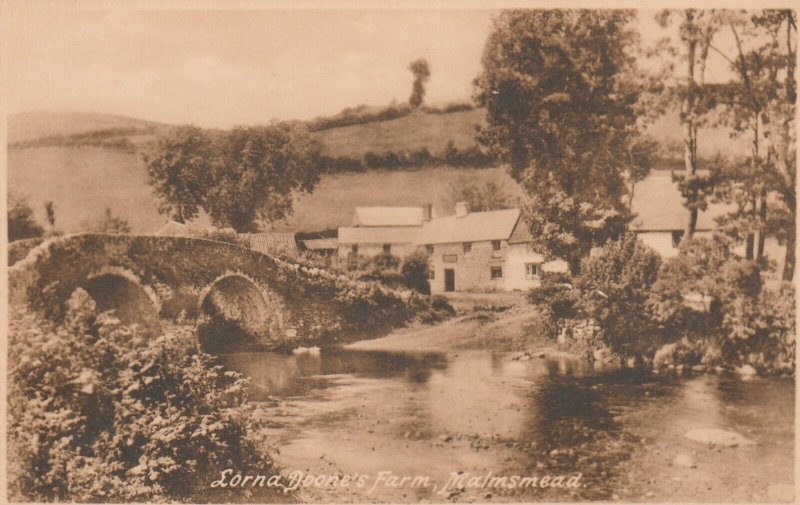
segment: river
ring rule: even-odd
[[[327,349],[318,354],[239,353],[222,356],[227,366],[251,378],[252,400],[278,453],[275,458],[284,471],[315,475],[369,475],[367,486],[330,486],[301,488],[300,498],[307,501],[400,502],[563,500],[742,501],[784,500],[794,481],[794,381],[777,379],[740,380],[734,376],[655,374],[646,371],[599,369],[570,358],[545,358],[517,361],[509,354],[474,351],[454,353],[406,353]],[[509,489],[445,484],[460,471],[462,476],[580,476],[579,487]],[[734,431],[754,443],[728,447],[697,443],[684,437],[688,430],[708,428]],[[429,476],[431,485],[389,485],[387,476]]]

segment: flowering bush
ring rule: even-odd
[[[223,370],[211,356],[201,353],[190,331],[167,334],[148,341],[106,313],[97,315],[93,301],[84,290],[76,290],[70,299],[62,327],[49,326],[23,313],[12,320],[9,347],[9,460],[14,471],[9,475],[9,489],[12,499],[39,501],[146,501],[191,500],[198,486],[205,487],[222,469],[231,468],[243,471],[258,466],[259,473],[270,467],[272,461],[258,449],[257,423],[246,403],[247,382],[236,373]]]

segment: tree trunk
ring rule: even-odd
[[[759,216],[758,243],[757,241],[756,259],[761,261],[764,257],[764,253],[766,236],[767,216],[767,193],[766,189],[762,189],[760,197]]]
[[[795,265],[796,230],[796,228],[793,224],[788,231],[788,236],[787,240],[784,265],[782,279],[785,281],[793,281]]]

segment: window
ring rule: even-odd
[[[499,240],[494,240],[493,239],[492,244],[493,251],[499,251],[501,248],[501,241]]]
[[[383,253],[388,254],[392,253],[391,252],[391,244],[383,244]]]
[[[491,279],[501,279],[503,276],[502,266],[492,266],[490,270]]]
[[[425,247],[428,254],[433,254],[434,252],[434,246],[429,244],[430,245],[426,245]]]
[[[433,269],[431,268],[428,272],[428,279],[430,280],[434,280],[435,278],[435,269]]]
[[[536,263],[526,263],[525,266],[526,270],[525,271],[526,279],[534,279],[539,277],[540,273],[540,264]]]
[[[470,253],[472,248],[472,243],[470,242],[466,242],[464,243],[463,244],[463,251],[466,255],[466,253]]]
[[[677,248],[679,246],[684,234],[685,233],[681,230],[682,231],[673,231],[672,234],[672,246],[673,248]]]
[[[358,254],[358,245],[352,245],[351,248],[351,254],[355,255]]]
[[[457,263],[458,259],[458,258],[457,254],[446,254],[442,256],[442,261],[445,263]]]

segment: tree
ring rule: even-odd
[[[714,102],[708,98],[713,97],[705,83],[705,72],[711,43],[720,26],[720,12],[713,10],[684,9],[660,11],[656,19],[662,26],[666,26],[676,19],[678,24],[680,44],[682,48],[671,48],[673,53],[677,53],[685,66],[684,77],[666,88],[665,97],[669,100],[680,103],[680,118],[683,128],[685,174],[676,178],[689,214],[681,243],[689,241],[693,236],[696,228],[699,211],[707,208],[707,198],[711,190],[711,182],[698,172],[698,132]],[[670,74],[675,71],[671,64],[665,71]]]
[[[192,127],[179,128],[171,135],[159,141],[155,149],[146,159],[151,184],[162,201],[161,210],[180,222],[195,218],[200,208],[207,212],[215,226],[231,227],[238,232],[258,231],[257,221],[272,223],[291,214],[295,191],[311,192],[319,179],[319,147],[304,127],[296,124],[283,123],[260,127],[239,127],[224,132],[208,132]]]
[[[55,228],[55,214],[54,205],[53,201],[47,201],[45,204],[45,209],[47,220],[51,228]]]
[[[628,216],[624,203],[626,173],[630,172],[631,150],[639,134],[635,109],[639,95],[632,73],[634,60],[627,50],[637,42],[629,26],[634,14],[630,11],[554,10],[513,10],[501,13],[495,20],[483,54],[483,71],[476,81],[476,101],[488,109],[486,125],[479,130],[479,141],[506,163],[513,178],[520,182],[530,199],[524,210],[536,247],[549,257],[561,257],[567,261],[573,274],[579,272],[581,258],[587,256],[592,247],[621,234]]]
[[[747,259],[763,259],[766,234],[772,234],[787,244],[784,273],[784,280],[792,280],[794,265],[796,178],[795,161],[796,157],[794,123],[796,92],[794,74],[796,47],[796,20],[793,12],[788,10],[765,10],[753,12],[726,12],[718,18],[724,29],[729,32],[735,42],[733,54],[728,54],[711,44],[710,48],[720,54],[729,64],[737,78],[717,88],[718,101],[722,104],[722,123],[731,128],[733,137],[750,140],[751,152],[748,158],[737,163],[729,163],[717,171],[716,179],[720,181],[717,195],[723,201],[736,204],[736,209],[722,220],[728,234],[737,239],[745,238]],[[768,204],[769,192],[779,197]]]
[[[487,180],[480,183],[471,178],[462,176],[455,180],[450,187],[450,194],[449,199],[452,207],[458,202],[467,202],[470,210],[474,212],[481,212],[495,210],[507,209],[513,207],[513,201],[502,182],[495,180]]]
[[[10,193],[9,196],[7,216],[8,222],[8,241],[11,242],[24,239],[38,237],[42,236],[44,231],[41,225],[37,223],[33,215],[33,211],[25,198],[14,193]]]
[[[409,69],[412,73],[414,77],[414,81],[412,87],[412,93],[409,99],[410,105],[415,108],[419,108],[424,101],[426,91],[425,88],[425,83],[430,79],[430,71],[428,61],[422,58],[412,62],[409,66]]]

